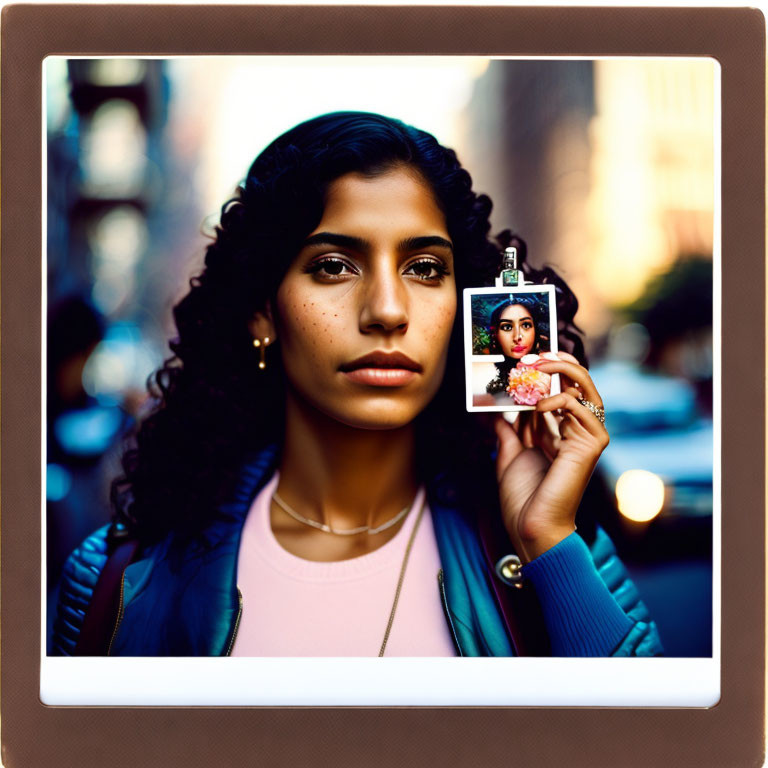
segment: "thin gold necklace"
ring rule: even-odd
[[[351,529],[345,529],[343,530],[335,529],[328,525],[306,518],[289,506],[275,490],[273,495],[273,499],[278,506],[297,521],[328,533],[336,535],[354,535],[365,532],[371,535],[379,533],[393,526],[403,518],[408,512],[411,506],[407,506],[391,519],[385,523],[377,527],[363,526]]]
[[[418,527],[422,517],[424,508],[423,500],[407,544],[401,567],[398,581],[390,614],[382,644],[378,656],[383,658],[399,599],[409,557]]]
[[[393,623],[400,596],[408,562],[417,531],[423,515],[424,507],[424,501],[422,500],[417,518],[413,526],[404,554],[394,597],[381,647],[378,656],[383,657]],[[326,525],[318,523],[303,517],[286,505],[275,491],[273,498],[277,504],[293,517],[298,520],[326,532],[344,535],[366,531],[370,533],[377,533],[391,526],[404,517],[407,512],[411,509],[412,505],[407,506],[391,520],[375,529],[371,529],[367,526],[357,529],[345,531],[337,531]]]

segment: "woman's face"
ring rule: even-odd
[[[452,246],[444,218],[427,183],[413,169],[398,167],[372,179],[351,172],[330,184],[322,220],[306,240],[278,289],[275,320],[290,396],[296,396],[323,413],[347,425],[369,429],[388,429],[407,425],[428,405],[440,386],[444,374],[448,345],[457,309]]]
[[[535,327],[531,313],[521,304],[512,304],[504,309],[500,316],[497,337],[501,351],[505,356],[518,359],[531,352],[535,342]]]

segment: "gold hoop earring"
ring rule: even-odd
[[[260,356],[259,369],[266,369],[265,356],[265,351],[266,347],[270,342],[270,337],[266,336],[263,340],[256,338],[253,341],[253,346],[260,349]]]

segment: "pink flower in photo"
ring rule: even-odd
[[[509,383],[506,391],[518,405],[535,405],[540,399],[549,396],[551,376],[529,365],[524,365],[521,360],[509,373]]]

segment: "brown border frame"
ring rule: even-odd
[[[765,406],[762,376],[725,376],[723,401],[722,650],[722,699],[713,709],[421,708],[222,708],[51,708],[39,702],[40,572],[40,445],[41,61],[48,54],[341,53],[524,55],[699,55],[716,57],[722,68],[722,200],[724,372],[736,369],[746,359],[755,371],[765,371],[765,216],[765,21],[760,11],[746,8],[660,8],[352,6],[220,6],[26,5],[5,6],[2,15],[2,230],[1,234],[2,368],[2,490],[2,760],[5,766],[113,766],[230,765],[257,761],[263,765],[423,764],[618,765],[737,766],[763,763],[765,570],[764,532]]]

